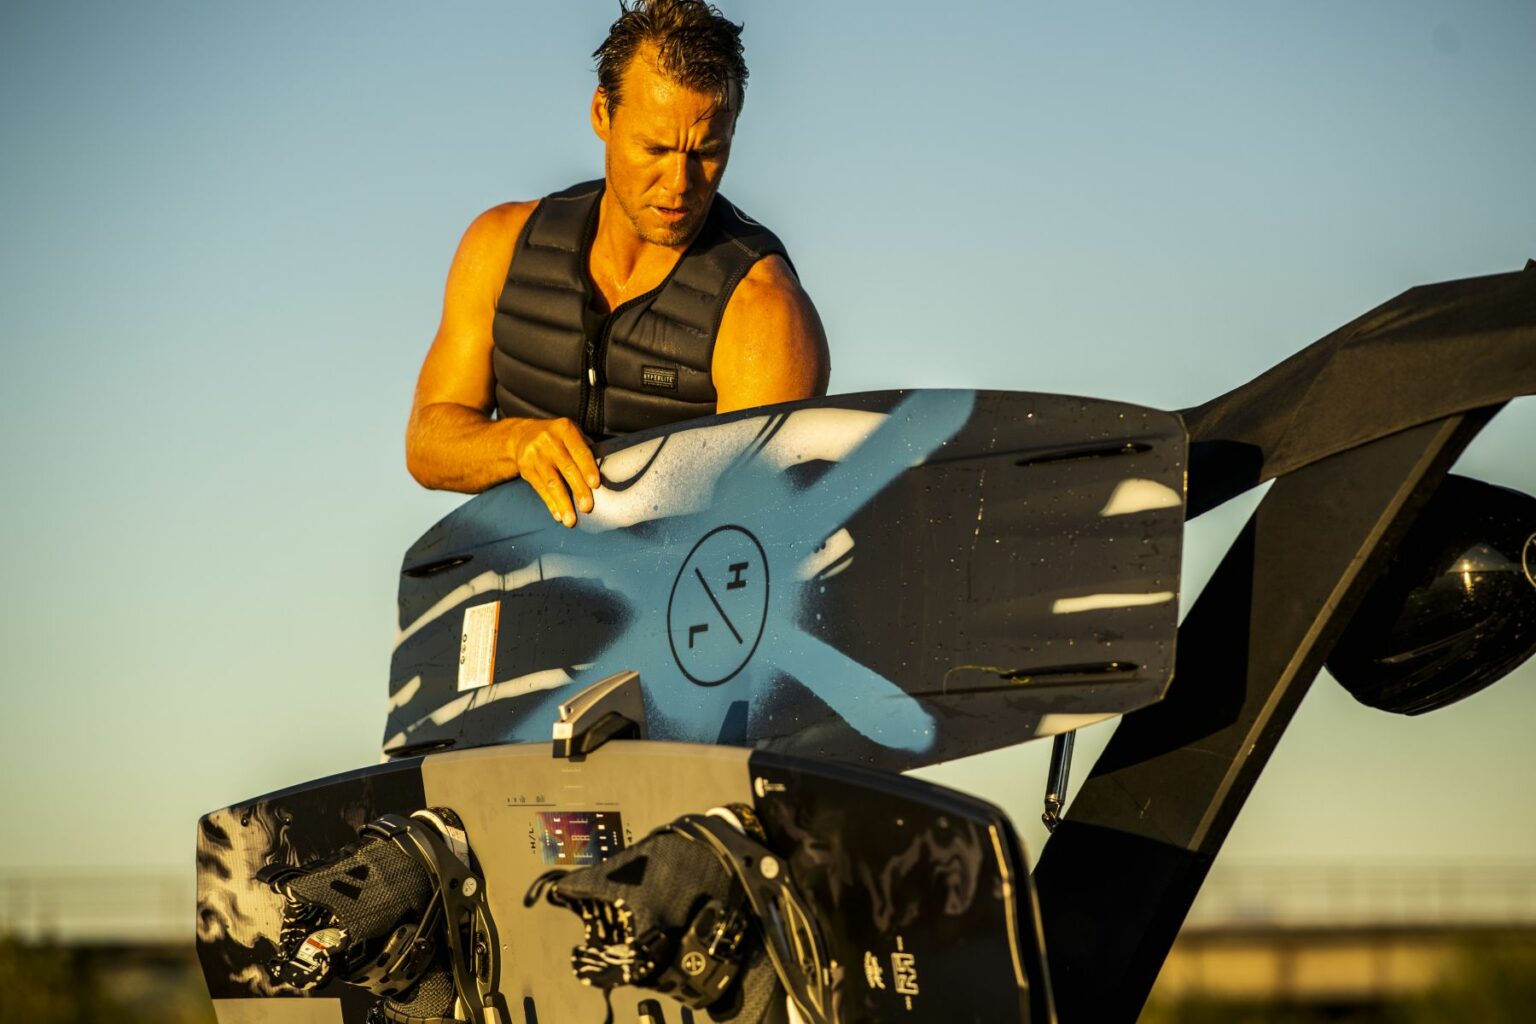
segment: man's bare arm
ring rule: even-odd
[[[716,410],[721,413],[826,394],[831,364],[826,336],[815,307],[784,259],[772,255],[756,263],[734,291],[722,319],[713,358],[712,375],[718,397]]]
[[[495,382],[491,359],[493,343],[491,325],[515,241],[536,203],[513,203],[493,208],[474,220],[463,237],[448,275],[442,320],[419,376],[406,437],[406,464],[413,477],[425,487],[474,493],[520,475],[531,484],[557,520],[573,526],[577,507],[586,512],[592,508],[591,489],[599,485],[598,472],[585,438],[571,421],[513,418],[493,420]]]

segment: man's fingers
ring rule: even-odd
[[[540,500],[544,502],[548,511],[557,521],[561,519],[559,510],[551,495],[549,486],[546,481],[526,472],[522,478],[528,483]]]
[[[527,458],[522,465],[522,475],[545,504],[554,519],[567,526],[574,525],[575,516],[566,487],[560,475],[548,460],[540,458]]]
[[[572,421],[563,419],[561,428],[565,445],[589,490],[598,488],[601,484],[601,477],[595,460],[585,437]]]
[[[581,444],[570,448],[576,464],[590,488],[595,489],[601,486],[601,477],[596,461],[584,439]]]
[[[588,513],[594,505],[592,490],[601,484],[595,461],[580,430],[568,419],[524,421],[515,444],[519,473],[535,490],[556,520],[568,527],[575,526],[577,510]]]
[[[592,493],[580,471],[573,460],[568,458],[560,461],[559,468],[577,508],[582,512],[590,512],[593,507],[593,498]]]
[[[576,519],[575,510],[572,504],[570,495],[560,474],[551,470],[544,478],[545,500],[556,520],[568,527],[574,526]]]

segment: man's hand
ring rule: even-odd
[[[568,527],[575,526],[577,509],[584,513],[592,511],[594,500],[592,491],[600,486],[601,479],[586,438],[570,419],[520,419],[509,422],[509,451],[516,463],[518,473],[534,490],[544,502],[555,520]]]
[[[407,463],[414,477],[425,486],[474,494],[507,480],[522,476],[545,504],[554,518],[568,527],[574,526],[577,510],[585,513],[593,509],[593,492],[602,481],[587,440],[570,419],[511,418],[493,421],[484,411],[449,402],[439,402],[417,408],[412,415],[407,442]]]

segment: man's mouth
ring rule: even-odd
[[[687,207],[652,206],[652,210],[664,221],[668,223],[678,223],[686,219],[692,211]]]

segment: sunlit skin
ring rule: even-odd
[[[533,487],[556,520],[574,527],[578,513],[591,511],[601,482],[588,440],[570,419],[495,419],[492,319],[518,236],[538,202],[508,202],[479,215],[466,231],[449,270],[442,319],[419,376],[406,438],[407,467],[425,487],[474,493],[519,475]],[[729,104],[667,79],[655,66],[654,50],[641,49],[624,72],[619,106],[610,114],[604,90],[594,92],[590,113],[593,130],[605,146],[605,188],[588,269],[603,304],[609,309],[659,286],[698,232],[726,169],[739,103],[734,91]],[[773,255],[756,263],[732,293],[719,328],[711,369],[719,413],[825,394],[830,369],[826,337],[815,308],[784,260]]]
[[[665,271],[697,233],[725,171],[734,131],[737,100],[734,87],[728,104],[674,82],[655,69],[653,52],[642,52],[631,64],[623,80],[623,103],[610,116],[608,98],[601,88],[595,92],[590,113],[593,131],[605,143],[605,177],[607,185],[601,208],[610,237],[593,251],[623,263],[630,256],[637,262],[645,254]],[[628,221],[628,230],[612,221],[617,215]]]

